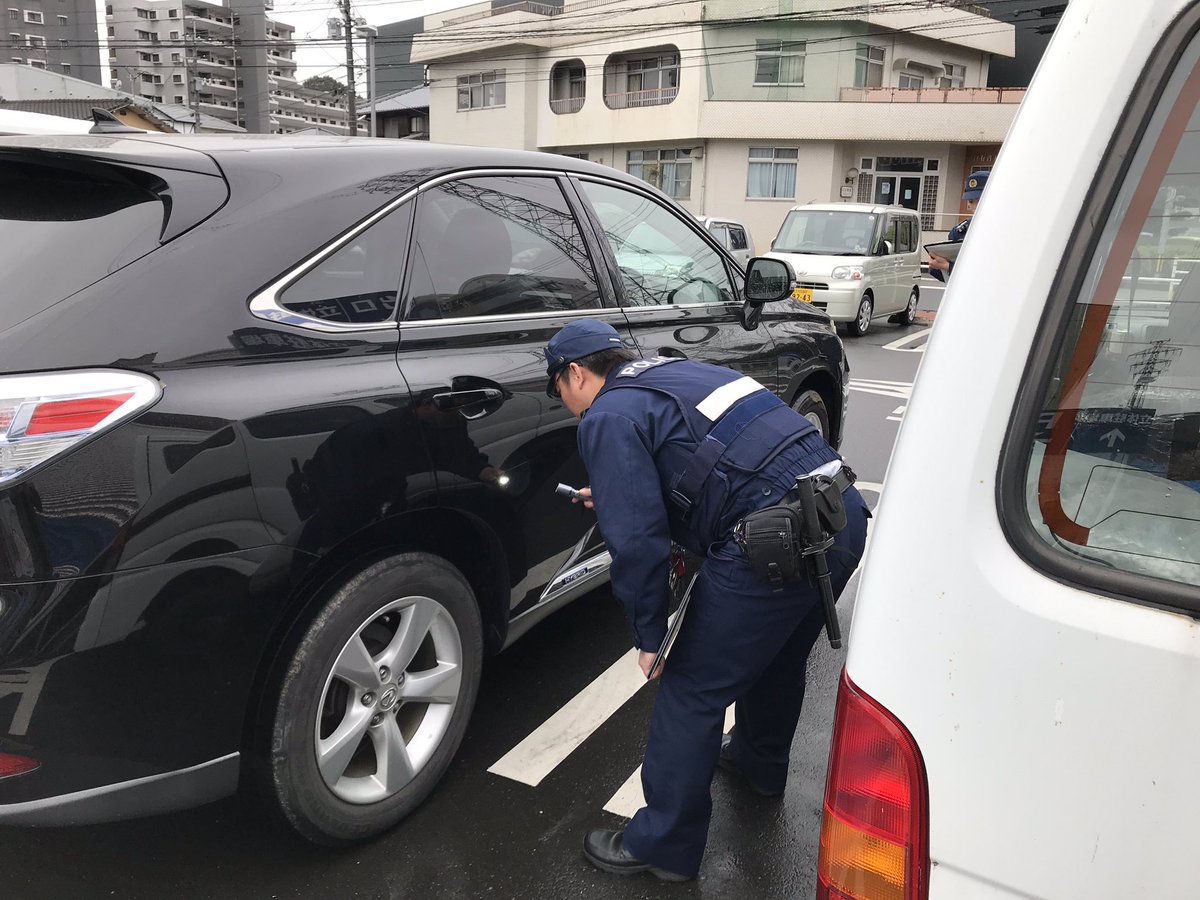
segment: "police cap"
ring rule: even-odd
[[[968,178],[962,197],[963,200],[978,200],[981,196],[988,179],[990,175],[990,171],[977,171],[971,173]]]
[[[608,323],[594,319],[579,319],[569,323],[551,338],[544,350],[547,364],[547,395],[553,397],[557,377],[570,363],[600,351],[621,348],[623,344],[618,332]]]

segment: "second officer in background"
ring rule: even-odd
[[[759,579],[735,537],[735,527],[750,513],[790,499],[798,475],[816,472],[831,478],[844,503],[846,524],[827,554],[834,592],[839,594],[858,564],[865,542],[867,507],[844,470],[840,456],[810,423],[763,386],[731,369],[672,358],[641,359],[625,348],[613,327],[591,318],[568,323],[546,346],[548,390],[581,419],[577,441],[591,480],[591,497],[611,559],[611,583],[631,625],[641,668],[647,675],[666,633],[670,596],[667,573],[672,539],[705,558],[685,620],[661,672],[642,772],[645,803],[623,831],[595,829],[585,838],[584,856],[599,869],[620,875],[648,871],[665,880],[687,880],[698,874],[711,814],[710,783],[718,762],[759,795],[781,795],[804,693],[806,660],[826,620],[816,586],[803,580],[775,586]],[[735,728],[722,737],[725,709],[736,701]]]

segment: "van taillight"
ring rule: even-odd
[[[882,706],[858,689],[843,671],[839,686],[826,788],[818,867],[817,900],[924,900],[928,895],[928,788],[923,762],[914,739],[899,721]]]
[[[158,381],[139,373],[108,370],[90,370],[36,375],[0,376],[0,486],[19,478],[37,466],[65,453],[98,434],[139,413],[155,403],[161,394]]]

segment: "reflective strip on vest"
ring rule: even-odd
[[[697,405],[696,409],[709,420],[714,422],[739,400],[752,393],[766,388],[749,376],[745,376],[722,386],[716,389]]]

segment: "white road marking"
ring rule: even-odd
[[[924,352],[925,348],[924,344],[918,347],[910,347],[907,345],[926,340],[929,335],[930,329],[923,330],[900,338],[883,346],[883,349],[901,352]]]
[[[632,648],[511,750],[488,769],[488,771],[535,787],[611,716],[648,682],[638,666],[638,649]]]
[[[899,406],[894,410],[892,414],[886,417],[888,421],[894,421],[898,422],[902,421],[903,415],[906,410],[906,406]]]
[[[867,379],[855,379],[851,378],[848,385],[850,390],[905,399],[911,398],[912,382],[898,382]]]

